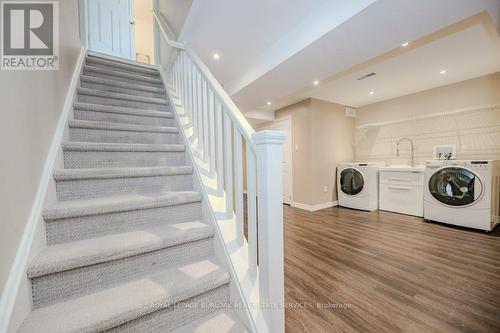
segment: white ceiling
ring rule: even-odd
[[[400,96],[500,71],[500,40],[493,41],[488,31],[481,25],[474,26],[382,62],[365,68],[327,84],[306,94],[313,97],[355,107],[357,107]],[[363,75],[374,72],[378,75],[360,81],[356,80]],[[439,74],[442,69],[446,70],[446,74]],[[371,90],[374,94],[370,95]]]
[[[210,0],[194,0],[189,14],[179,37],[180,40],[187,41],[209,67],[217,78],[222,84],[234,79],[241,71],[254,63],[254,59],[271,46],[302,20],[305,13],[309,12],[327,0]],[[213,62],[212,56],[214,52],[220,53],[221,58],[219,62]]]
[[[375,78],[359,81],[352,79],[370,71],[366,67],[362,73],[355,73],[313,88],[312,81],[323,80],[397,48],[405,41],[413,41],[487,9],[495,26],[499,31],[500,0],[376,0],[358,0],[354,1],[334,0],[210,0],[194,0],[179,38],[188,42],[196,51],[223,85],[233,93],[232,97],[243,112],[254,111],[271,111],[308,97],[314,97],[348,105],[357,106],[497,71],[500,53],[489,35],[479,27],[469,29],[379,63],[370,69],[378,73]],[[450,70],[443,76],[436,75],[436,69],[443,66]],[[221,57],[217,62],[212,57],[214,52],[220,53]],[[372,97],[366,94],[371,90],[376,92]],[[266,105],[267,100],[274,102],[270,107]],[[289,48],[297,39],[301,42]]]

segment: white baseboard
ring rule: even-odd
[[[338,205],[338,201],[331,201],[333,202],[328,202],[314,205],[310,205],[297,202],[292,202],[291,205],[293,207],[309,211],[315,211],[328,208],[333,207]]]
[[[28,261],[30,250],[32,246],[38,221],[40,220],[43,204],[50,179],[53,174],[53,169],[62,140],[68,117],[71,111],[74,97],[79,80],[80,74],[86,55],[86,49],[82,47],[67,91],[64,104],[44,165],[42,174],[26,225],[6,282],[0,302],[0,333],[3,333],[7,331],[22,279],[25,272]]]

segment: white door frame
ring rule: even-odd
[[[283,202],[290,205],[294,202],[293,179],[293,149],[294,145],[292,131],[293,133],[292,120],[291,114],[286,116],[282,117],[269,122],[264,123],[257,127],[261,130],[267,127],[271,127],[276,124],[284,122],[288,122],[289,126],[289,132],[288,134],[290,138],[289,143],[290,145],[288,153],[289,157],[289,170],[288,174],[290,190],[290,197],[289,202]]]
[[[80,38],[82,43],[84,47],[88,50],[89,46],[89,31],[88,27],[89,25],[88,4],[88,0],[79,0],[78,3],[79,20],[80,34]]]
[[[89,49],[90,47],[90,28],[89,30],[90,22],[90,18],[88,0],[78,0],[79,25],[80,29],[80,38],[83,45],[87,51],[94,51]],[[123,58],[125,60],[131,61],[135,63],[136,54],[135,47],[136,42],[135,37],[135,27],[134,32],[133,41],[131,46],[133,50],[133,59]],[[131,16],[135,22],[135,14],[133,4],[134,6],[134,0],[131,0]],[[158,8],[159,0],[148,0],[153,2],[153,10],[157,10],[154,8]],[[110,55],[108,56],[112,58],[118,56]],[[153,31],[155,28],[155,24],[153,21]],[[156,36],[154,35],[155,40]]]

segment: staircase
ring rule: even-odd
[[[63,168],[54,172],[58,203],[44,211],[47,246],[28,266],[28,275],[32,283],[33,310],[20,328],[21,332],[247,332],[234,311],[219,306],[229,301],[230,274],[214,258],[214,226],[202,217],[202,194],[193,190],[193,167],[187,162],[184,143],[177,123],[172,113],[159,72],[155,68],[90,54],[86,57],[73,110],[73,119],[68,122],[69,141],[62,143]]]

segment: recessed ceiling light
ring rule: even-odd
[[[370,91],[369,93],[370,95],[374,95],[374,91]]]
[[[407,47],[409,44],[409,42],[405,42],[400,46],[405,47]]]
[[[319,85],[319,81],[316,80],[312,83],[316,86]]]
[[[271,105],[272,104],[269,100],[267,103],[267,105]]]
[[[446,74],[447,72],[448,71],[444,69],[439,72],[441,74]]]
[[[216,60],[220,59],[220,55],[218,53],[214,53],[213,56],[214,59]]]

